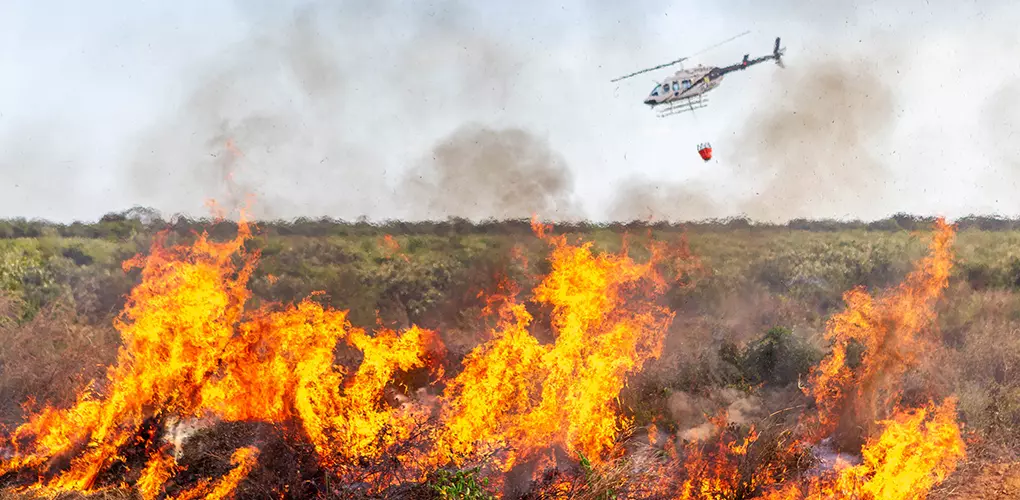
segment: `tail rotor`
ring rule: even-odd
[[[776,64],[782,68],[785,68],[785,65],[782,60],[782,56],[786,49],[780,47],[781,40],[779,36],[775,40],[774,50],[773,51],[773,56],[775,60]]]

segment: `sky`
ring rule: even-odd
[[[153,207],[165,215],[209,216],[208,199],[232,208],[247,203],[258,218],[323,217],[385,219],[542,217],[548,219],[695,219],[743,215],[758,220],[782,221],[797,217],[875,219],[899,212],[956,217],[972,214],[1020,215],[1017,181],[1020,177],[1020,118],[1020,3],[1001,1],[650,1],[612,2],[607,0],[447,2],[94,1],[7,0],[0,7],[0,216],[87,221],[135,206]],[[660,119],[641,100],[672,67],[611,84],[615,77],[691,54],[745,31],[751,33],[694,57],[685,64],[726,65],[769,53],[775,36],[783,37],[786,69],[768,63],[726,76],[706,109]],[[713,144],[714,159],[703,163],[695,149],[702,141]]]

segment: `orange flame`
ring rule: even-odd
[[[853,466],[839,465],[835,473],[822,478],[813,478],[804,492],[800,486],[793,484],[764,496],[769,500],[832,499],[872,498],[877,499],[907,499],[922,498],[935,486],[945,480],[965,456],[964,446],[956,420],[954,399],[949,398],[938,407],[932,406],[910,411],[897,412],[893,419],[878,422],[884,429],[878,438],[869,439],[862,451],[863,463]]]
[[[833,350],[811,375],[812,386],[806,393],[815,397],[818,413],[806,422],[813,427],[808,437],[812,442],[827,437],[864,438],[860,451],[864,461],[858,465],[837,464],[835,472],[808,480],[806,491],[797,482],[778,488],[765,482],[765,498],[776,500],[847,498],[902,499],[922,498],[948,475],[965,456],[964,443],[956,420],[955,399],[948,398],[938,407],[904,409],[900,407],[898,384],[907,369],[918,362],[921,354],[932,350],[935,345],[922,334],[934,324],[934,306],[947,285],[952,263],[951,247],[956,229],[940,218],[936,222],[928,256],[921,260],[901,285],[876,299],[859,287],[845,294],[848,309],[832,318],[827,327],[826,338],[833,342]],[[852,367],[847,358],[851,342],[861,343],[863,350],[859,366]],[[871,437],[874,430],[881,430],[877,438]],[[863,436],[852,432],[863,427]]]
[[[918,361],[918,355],[934,349],[930,339],[924,336],[925,328],[934,324],[934,306],[947,286],[952,263],[951,247],[955,237],[955,228],[940,218],[936,223],[936,232],[929,246],[930,254],[919,262],[915,269],[900,286],[878,298],[873,298],[860,287],[845,293],[847,309],[831,319],[826,330],[826,339],[832,342],[832,352],[811,375],[811,391],[819,408],[817,422],[819,435],[828,435],[836,431],[853,434],[847,429],[869,426],[885,415],[899,393],[896,387],[902,375]],[[853,370],[848,363],[848,351],[855,342],[864,348],[859,368]]]
[[[153,500],[159,496],[162,492],[162,487],[177,471],[177,466],[176,461],[172,455],[165,453],[158,453],[150,458],[137,481],[136,486],[144,500]]]
[[[287,423],[312,445],[322,466],[341,475],[366,460],[392,456],[418,478],[440,466],[486,459],[503,473],[525,464],[553,465],[556,449],[574,458],[583,456],[598,468],[620,458],[619,436],[633,424],[616,401],[630,377],[660,354],[675,313],[656,303],[668,284],[659,265],[672,256],[664,245],[652,243],[648,262],[637,262],[624,253],[594,253],[591,244],[573,245],[534,220],[533,232],[551,246],[551,270],[534,289],[529,303],[519,301],[514,283],[502,282],[501,295],[486,302],[501,313],[490,339],[473,350],[440,396],[436,413],[423,404],[390,405],[383,398],[401,372],[432,367],[443,347],[434,332],[414,326],[399,332],[380,327],[371,334],[350,324],[346,312],[325,308],[310,298],[293,305],[244,310],[251,292],[246,288],[260,254],[246,247],[252,234],[242,212],[235,239],[217,244],[201,234],[193,245],[165,248],[159,237],[148,256],[128,260],[124,269],[141,268],[141,278],[116,324],[124,343],[101,388],[84,391],[70,409],[42,408],[9,436],[14,455],[0,465],[0,473],[42,470],[32,488],[46,492],[98,490],[111,481],[103,479],[151,422],[173,417]],[[919,498],[951,473],[965,454],[952,398],[920,409],[901,408],[897,380],[933,344],[924,335],[934,319],[934,305],[948,281],[954,228],[939,219],[929,253],[900,287],[875,299],[859,288],[846,293],[847,310],[830,320],[826,334],[834,350],[812,374],[810,392],[819,408],[804,442],[785,435],[771,462],[754,463],[765,435],[754,427],[742,434],[721,416],[713,419],[717,436],[708,442],[665,444],[671,460],[647,466],[660,477],[645,488],[672,498],[734,498],[760,494],[767,498]],[[784,461],[819,439],[844,432],[852,423],[864,424],[860,465],[842,465],[795,484]],[[202,480],[182,492],[182,498],[227,498],[258,463],[259,448],[251,443],[232,452],[232,470],[220,478]],[[158,498],[179,469],[173,454],[143,438],[147,459],[134,485],[144,499]],[[334,351],[341,342],[364,354],[356,370],[334,364]],[[554,341],[543,345],[535,334],[547,314]],[[399,446],[421,433],[431,437],[429,445],[412,450]],[[864,348],[860,367],[847,361],[854,341]],[[394,482],[395,477],[374,477],[375,493]],[[553,484],[553,490],[565,492],[569,483]],[[691,260],[685,251],[677,255],[678,262]]]
[[[952,262],[951,246],[956,229],[939,218],[927,257],[921,260],[902,285],[875,299],[859,288],[846,293],[847,310],[830,320],[825,336],[834,343],[833,351],[812,374],[812,387],[804,392],[815,397],[818,413],[806,421],[809,430],[805,440],[779,445],[774,458],[764,463],[748,462],[750,448],[761,438],[753,427],[742,442],[729,433],[724,418],[712,419],[718,436],[714,444],[687,443],[679,447],[685,455],[680,465],[682,482],[675,487],[669,469],[660,469],[661,483],[654,493],[671,498],[747,498],[755,494],[770,500],[835,499],[920,499],[948,476],[965,456],[965,447],[956,418],[955,398],[947,398],[939,407],[902,408],[897,385],[905,371],[935,346],[924,334],[933,325],[935,304],[947,284]],[[852,451],[861,453],[862,464],[837,463],[836,468],[801,482],[789,481],[791,472],[782,465],[812,442],[846,433],[855,426],[865,427],[861,446]],[[848,354],[852,341],[862,344],[863,352],[859,366],[851,366]]]
[[[43,483],[48,491],[85,491],[94,488],[98,475],[118,459],[118,451],[137,435],[146,418],[162,415],[279,422],[297,418],[325,461],[380,455],[387,445],[406,437],[406,432],[397,432],[381,442],[376,439],[384,425],[409,421],[414,415],[380,407],[383,389],[395,371],[423,366],[425,350],[437,340],[432,332],[414,327],[401,335],[385,329],[373,337],[350,325],[344,312],[328,310],[309,300],[275,313],[262,309],[243,319],[243,307],[250,294],[245,287],[259,253],[243,248],[251,235],[242,215],[236,239],[222,243],[210,242],[204,233],[194,245],[165,249],[158,240],[149,256],[125,262],[125,269],[142,266],[142,282],[130,294],[128,305],[116,325],[124,340],[117,364],[108,370],[106,397],[84,391],[76,405],[63,411],[47,407],[16,429],[11,438],[16,455],[0,467],[0,473],[41,466],[56,458],[79,450],[68,470]],[[364,353],[365,361],[346,381],[344,368],[333,365],[333,350],[341,339]],[[150,493],[159,487],[157,479],[165,477],[168,464],[156,458],[145,470],[143,488]],[[257,456],[246,452],[240,459],[246,465]]]
[[[401,248],[398,241],[391,235],[387,234],[381,240],[381,245],[384,249],[384,255],[388,260],[395,256],[399,256],[405,261],[410,262],[409,256],[401,251]]]
[[[235,467],[224,476],[215,482],[203,481],[194,487],[181,493],[175,500],[190,500],[201,498],[208,500],[220,500],[233,497],[233,493],[238,485],[250,472],[254,466],[259,453],[256,447],[245,447],[235,451],[231,458],[231,462]]]
[[[507,296],[501,310],[502,323],[491,340],[470,353],[463,362],[464,369],[447,387],[441,440],[443,452],[455,457],[490,454],[506,448],[510,450],[497,465],[505,471],[555,445],[575,456],[579,452],[596,462],[607,454],[620,431],[631,423],[620,415],[615,403],[628,375],[640,369],[645,362],[660,355],[665,332],[674,314],[643,296],[661,293],[666,281],[656,272],[657,255],[642,265],[622,255],[593,255],[590,244],[575,246],[567,244],[565,237],[547,236],[547,228],[535,223],[535,233],[553,245],[550,274],[535,288],[534,302],[550,307],[556,339],[552,345],[543,345],[527,331],[534,319],[524,305]]]

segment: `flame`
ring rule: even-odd
[[[236,170],[240,161],[247,157],[238,147],[233,138],[227,137],[223,144],[223,148],[227,151],[220,153],[214,154],[218,159],[216,165],[219,169],[222,176],[222,182],[223,188],[226,192],[226,196],[231,206],[240,209],[243,202],[250,204],[250,200],[255,197],[254,193],[247,191],[247,187],[237,182],[236,175]]]
[[[885,428],[880,437],[869,442],[862,451],[864,463],[841,471],[836,482],[844,497],[908,498],[926,493],[935,485],[941,483],[964,457],[965,453],[955,413],[955,400],[950,398],[937,408],[930,407],[898,413],[894,419],[880,422]]]
[[[348,322],[347,312],[324,307],[313,296],[292,305],[272,304],[248,311],[248,284],[260,256],[247,245],[253,235],[242,211],[235,239],[213,243],[203,232],[193,244],[165,247],[165,236],[156,239],[149,254],[125,261],[124,270],[140,269],[141,276],[115,326],[124,340],[115,365],[108,369],[105,380],[83,391],[74,405],[62,409],[43,407],[8,437],[14,455],[0,464],[0,474],[35,473],[29,489],[46,493],[101,490],[119,482],[110,476],[127,467],[124,450],[141,447],[146,457],[132,485],[144,499],[158,498],[181,469],[175,456],[147,430],[173,418],[277,423],[291,437],[309,442],[321,466],[338,477],[352,477],[364,463],[389,459],[407,469],[404,478],[420,480],[439,467],[482,461],[501,473],[532,464],[533,478],[565,456],[605,472],[625,458],[619,439],[634,423],[617,400],[628,379],[660,355],[675,313],[657,302],[669,285],[660,265],[670,260],[681,275],[694,260],[685,250],[652,242],[648,261],[639,262],[621,253],[595,253],[591,243],[572,244],[535,220],[534,233],[550,246],[550,269],[525,301],[514,283],[503,280],[499,293],[486,297],[487,309],[500,315],[487,340],[465,356],[460,370],[445,386],[434,409],[420,403],[388,404],[385,397],[402,373],[427,368],[440,382],[443,347],[436,332],[415,326],[399,331],[378,327],[371,333]],[[634,489],[667,498],[855,498],[896,499],[919,498],[945,479],[965,455],[952,397],[920,408],[903,407],[897,385],[903,374],[935,346],[928,333],[951,268],[954,227],[939,218],[928,254],[900,286],[875,298],[859,288],[846,293],[847,309],[828,322],[826,334],[834,349],[812,373],[806,396],[814,397],[817,412],[807,418],[803,437],[786,430],[777,437],[754,425],[746,431],[728,422],[725,413],[710,419],[716,433],[706,441],[681,441],[677,435],[664,441],[667,459],[642,463],[649,479]],[[845,434],[860,438],[860,465],[846,464],[805,478],[791,463],[821,439]],[[239,443],[226,475],[183,486],[178,498],[227,498],[258,464],[260,449],[256,443]],[[336,365],[333,353],[341,343],[363,353],[357,368]],[[367,478],[376,494],[399,480],[393,473],[373,473]],[[572,481],[554,481],[548,491],[570,495]],[[544,343],[536,335],[547,318],[554,340]],[[849,355],[855,342],[864,350],[859,366],[852,366]],[[604,483],[616,489],[629,482],[618,471]],[[657,423],[648,430],[656,447]],[[864,427],[859,437],[849,430]]]
[[[929,246],[929,255],[922,259],[901,285],[876,299],[860,287],[845,293],[846,310],[829,320],[825,336],[832,344],[832,353],[814,370],[810,379],[811,392],[819,408],[816,422],[818,435],[828,435],[838,431],[855,439],[851,428],[871,427],[891,409],[899,393],[897,386],[906,370],[917,364],[919,355],[934,350],[933,340],[924,335],[927,328],[934,324],[934,306],[947,286],[952,263],[951,248],[955,238],[955,228],[940,218],[935,222],[935,233]],[[855,342],[864,348],[859,368],[853,369],[848,364],[848,350]]]
[[[689,478],[678,498],[722,496],[732,498],[738,485],[748,491],[763,490],[762,497],[770,500],[819,499],[909,499],[922,498],[948,475],[965,456],[965,447],[956,418],[956,400],[950,397],[937,407],[905,408],[900,406],[898,385],[904,372],[919,362],[920,356],[934,349],[934,342],[924,336],[934,323],[934,307],[947,285],[952,263],[951,248],[956,229],[940,218],[936,222],[928,256],[919,261],[901,285],[876,298],[857,287],[845,294],[847,308],[828,322],[825,337],[833,343],[833,350],[811,374],[811,387],[804,392],[814,397],[818,412],[804,420],[809,430],[803,441],[779,454],[779,464],[799,447],[831,437],[849,437],[849,443],[860,436],[855,431],[862,428],[863,442],[859,449],[863,462],[853,466],[838,462],[835,473],[809,478],[806,489],[794,481],[777,487],[784,472],[773,474],[759,470],[746,483],[734,484],[732,478],[737,476],[739,460],[756,437],[753,430],[744,446],[721,451],[707,463],[715,467],[697,469],[693,466],[707,462],[697,453],[685,463]],[[859,366],[854,367],[847,361],[851,342],[862,344],[863,352]]]
[[[137,481],[136,486],[144,500],[154,500],[163,492],[162,488],[165,483],[178,472],[178,468],[175,458],[171,455],[167,453],[158,453],[150,457]]]
[[[525,305],[506,295],[500,312],[502,320],[492,339],[471,352],[463,361],[463,370],[446,389],[440,450],[452,457],[495,454],[501,450],[509,450],[498,465],[503,472],[555,445],[575,456],[579,453],[597,462],[608,453],[621,430],[630,425],[630,420],[621,416],[615,401],[628,377],[661,353],[664,334],[673,319],[673,313],[649,300],[667,285],[656,269],[664,250],[655,246],[651,260],[640,264],[623,255],[593,254],[590,242],[577,247],[567,243],[565,236],[549,236],[547,227],[534,223],[535,233],[554,247],[549,258],[553,269],[535,289],[533,301],[551,308],[555,342],[543,346],[528,330],[534,319]]]
[[[87,449],[72,461],[72,468],[47,483],[54,491],[87,490],[93,486],[98,474],[115,460],[119,449],[138,433],[143,422],[155,408],[187,414],[196,412],[196,392],[216,368],[219,353],[230,347],[234,325],[240,318],[241,308],[249,293],[244,286],[252,271],[252,260],[245,260],[238,270],[231,266],[231,257],[251,234],[242,220],[236,239],[223,243],[212,243],[203,236],[192,246],[168,250],[156,243],[150,258],[144,260],[141,284],[132,290],[125,310],[115,324],[125,344],[119,351],[117,364],[107,371],[108,393],[102,400],[91,391],[83,392],[74,406],[63,411],[47,407],[15,430],[11,438],[16,457],[0,466],[0,473],[38,466],[84,445]],[[125,271],[143,263],[137,257],[124,263]]]
[[[665,464],[656,470],[661,478],[651,497],[659,498],[762,498],[770,500],[837,499],[920,499],[945,479],[965,456],[965,447],[956,418],[956,399],[950,398],[918,408],[901,407],[899,386],[903,374],[936,346],[926,335],[934,323],[934,307],[947,285],[951,264],[955,227],[938,218],[929,248],[929,255],[919,261],[901,285],[874,299],[860,287],[845,294],[848,309],[832,318],[826,328],[826,336],[833,344],[833,350],[812,373],[810,387],[804,392],[815,399],[817,412],[803,419],[807,432],[798,438],[772,440],[772,451],[753,425],[742,440],[735,428],[728,426],[724,415],[709,420],[717,436],[707,443],[670,441],[676,465]],[[787,464],[796,463],[798,456],[823,439],[849,435],[852,444],[854,427],[863,427],[861,446],[851,451],[860,454],[863,463],[856,465],[838,462],[834,469],[798,480]],[[853,341],[862,344],[863,352],[859,366],[851,366],[847,354]],[[753,461],[751,449],[757,447],[758,459]],[[763,446],[772,456],[761,457]]]
[[[712,447],[706,449],[696,442],[686,445],[686,454],[683,465],[687,478],[681,485],[675,498],[689,500],[709,497],[734,498],[741,487],[741,476],[739,472],[739,463],[746,456],[749,446],[757,440],[758,436],[753,430],[739,443],[726,433],[722,432]],[[726,425],[725,416],[710,419],[718,431],[725,431]]]
[[[374,336],[350,325],[345,312],[328,310],[309,299],[280,311],[258,310],[245,317],[243,307],[251,293],[245,288],[259,253],[244,249],[251,232],[242,215],[236,239],[222,243],[210,242],[203,233],[193,245],[164,248],[161,239],[154,244],[150,256],[126,261],[124,268],[142,267],[142,282],[132,290],[125,310],[116,323],[124,342],[116,365],[108,370],[106,396],[100,397],[90,390],[82,393],[74,407],[62,410],[47,407],[16,429],[10,439],[16,455],[0,467],[0,474],[23,469],[38,468],[59,457],[77,452],[69,469],[35,486],[48,492],[92,490],[100,473],[118,461],[118,452],[134,438],[147,418],[171,415],[186,417],[213,417],[227,421],[298,421],[325,462],[333,463],[381,454],[387,446],[406,437],[413,414],[380,407],[383,390],[395,371],[424,366],[424,352],[438,341],[433,332],[415,327],[401,333],[383,329]],[[364,353],[364,363],[350,376],[332,361],[334,349],[341,339]],[[144,472],[143,491],[153,492],[169,466],[164,459],[153,459]],[[397,432],[381,440],[377,439],[383,427],[396,423]],[[258,454],[246,453],[238,458],[244,471]]]
[[[812,480],[804,492],[798,485],[793,484],[764,496],[767,500],[834,499],[912,499],[923,498],[936,485],[944,481],[966,454],[955,414],[955,399],[949,398],[937,407],[931,405],[918,409],[897,412],[893,419],[881,421],[879,425],[884,428],[880,436],[869,440],[862,450],[863,463],[854,466],[840,465],[834,474]]]
[[[204,480],[194,487],[181,493],[175,500],[190,500],[201,498],[208,500],[219,500],[232,497],[236,487],[250,472],[254,466],[259,453],[256,447],[245,447],[235,451],[231,458],[231,464],[236,466],[223,477],[214,482]]]
[[[245,156],[236,146],[232,138],[228,138],[225,143],[226,149],[233,155],[237,157],[243,157]]]
[[[407,262],[410,262],[410,257],[406,254],[402,252],[399,242],[391,235],[387,234],[380,241],[380,245],[384,250],[384,255],[388,260],[398,256]]]

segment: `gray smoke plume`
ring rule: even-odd
[[[718,217],[722,210],[709,194],[712,185],[696,181],[690,185],[684,184],[655,183],[645,179],[639,180],[631,179],[621,187],[610,209],[610,219],[628,221],[640,220],[649,221],[666,219],[671,220],[700,220]]]
[[[788,97],[751,117],[748,124],[735,142],[743,146],[746,155],[736,158],[736,175],[753,181],[757,192],[742,203],[740,211],[757,220],[778,220],[824,214],[832,216],[866,213],[884,186],[890,172],[876,143],[892,129],[895,104],[891,90],[882,77],[880,70],[862,61],[813,65],[803,71],[776,73],[776,84],[789,90]]]
[[[984,177],[985,190],[991,198],[998,200],[1015,200],[1015,195],[1020,175],[1020,80],[1010,80],[1001,85],[981,107],[983,127],[991,143],[988,151],[994,166]],[[1020,204],[1014,201],[1011,208],[1015,210],[1020,208]]]
[[[512,86],[522,78],[524,55],[485,33],[473,29],[468,7],[452,1],[434,8],[392,9],[369,5],[336,7],[319,4],[298,11],[292,21],[277,30],[263,29],[208,64],[198,74],[198,83],[178,112],[144,132],[128,173],[135,196],[163,211],[200,212],[209,197],[231,211],[253,197],[252,215],[259,218],[291,218],[311,213],[352,219],[367,214],[380,219],[403,211],[420,212],[418,199],[435,198],[435,193],[402,199],[386,184],[393,151],[425,151],[431,131],[456,128],[471,114],[493,114],[511,101]],[[518,131],[483,140],[475,147],[470,141],[436,146],[446,177],[438,180],[446,186],[471,186],[456,193],[459,202],[441,201],[434,216],[491,216],[549,210],[546,191],[570,190],[569,174],[561,160]],[[491,181],[516,183],[519,187],[479,188],[485,179],[476,171],[464,171],[468,184],[452,178],[469,160],[474,168],[507,175]],[[394,32],[384,27],[400,17],[410,17],[411,31]],[[527,172],[530,184],[506,172]],[[544,175],[550,186],[533,192]],[[555,171],[541,173],[542,161]],[[445,199],[453,193],[437,185]]]
[[[411,211],[407,217],[413,220],[440,219],[453,215],[473,219],[520,219],[536,215],[543,219],[561,219],[574,216],[577,209],[572,199],[573,181],[571,173],[562,157],[550,148],[547,143],[524,130],[514,128],[495,130],[470,123],[458,129],[437,144],[430,155],[408,172],[402,183],[402,201]]]
[[[4,210],[11,210],[10,205],[16,205],[19,213],[39,217],[50,217],[60,214],[60,207],[69,202],[84,203],[78,188],[84,181],[74,162],[74,135],[58,124],[41,120],[35,122],[21,123],[17,129],[7,134],[0,134],[0,171],[4,181],[0,183],[0,206]]]
[[[721,389],[712,393],[707,397],[693,395],[680,391],[671,394],[667,404],[674,422],[678,429],[677,435],[684,439],[694,441],[709,439],[717,430],[714,424],[708,420],[707,416],[720,416],[720,410],[724,410],[727,423],[742,425],[752,420],[761,418],[761,402],[752,396],[748,396],[734,389]]]
[[[732,215],[743,214],[755,220],[783,220],[791,218],[866,212],[888,175],[888,168],[873,143],[891,130],[895,102],[891,91],[876,68],[864,61],[813,63],[777,71],[771,85],[788,90],[779,100],[753,113],[732,141],[737,151],[721,155],[732,168],[732,176],[724,181],[701,179],[678,185],[644,183],[634,180],[621,191],[611,209],[611,217],[627,220],[647,219],[695,220]],[[747,185],[743,194],[728,200],[717,200],[706,193],[728,191],[725,183]]]
[[[1015,2],[835,2],[723,0],[704,12],[704,22],[690,24],[690,6],[642,0],[624,7],[605,0],[585,0],[568,5],[465,2],[461,0],[403,4],[302,0],[298,7],[258,2],[210,10],[186,30],[155,29],[151,7],[137,7],[125,23],[80,23],[72,29],[46,32],[45,12],[36,6],[20,26],[0,15],[0,31],[23,37],[26,50],[8,53],[15,77],[0,85],[0,166],[8,182],[0,186],[0,210],[6,214],[71,219],[143,204],[170,213],[207,214],[206,198],[232,209],[253,195],[255,217],[329,216],[350,219],[366,214],[375,220],[409,215],[492,217],[548,212],[555,219],[583,205],[590,216],[623,219],[688,219],[745,214],[755,218],[884,216],[895,210],[1001,207],[1012,199],[1014,160],[1010,130],[1019,114],[1010,111],[1020,37],[1010,22],[1020,10]],[[716,159],[706,175],[681,184],[669,181],[678,154],[689,154],[702,137],[677,136],[640,110],[641,84],[611,85],[610,78],[697,51],[745,29],[757,32],[755,46],[742,40],[695,57],[694,63],[725,64],[765,48],[766,37],[781,36],[789,48],[786,71],[762,66],[728,80],[696,128],[717,140]],[[514,188],[490,187],[460,192],[457,201],[408,195],[407,168],[445,194],[444,182],[430,153],[463,134],[467,123],[496,132],[516,128],[548,145],[551,170]],[[522,175],[492,176],[495,183],[533,175],[534,165],[514,166]],[[965,144],[976,127],[994,143]],[[981,164],[962,166],[975,147]],[[458,156],[482,158],[463,145]],[[185,5],[172,15],[198,16]],[[1002,81],[1000,94],[983,102]]]
[[[355,125],[343,122],[346,89],[341,69],[330,55],[338,49],[328,37],[318,35],[311,16],[299,15],[282,31],[258,35],[212,62],[179,112],[144,133],[128,174],[136,195],[160,209],[200,213],[207,198],[215,198],[225,209],[235,210],[250,195],[254,196],[253,215],[261,218],[292,217],[301,212],[342,213],[363,207],[379,189],[381,178],[369,169],[354,166],[371,164],[371,152],[346,142],[344,132]],[[341,196],[328,196],[339,191]]]

